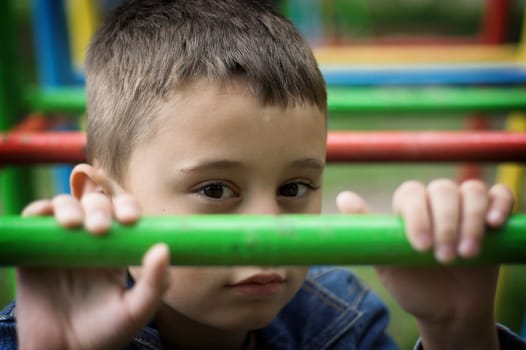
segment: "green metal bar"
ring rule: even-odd
[[[2,17],[0,21],[0,42],[2,46],[0,50],[0,131],[8,131],[22,114],[22,90],[20,82],[20,73],[15,50],[15,38],[16,40],[13,7],[14,2],[10,0],[0,1],[0,13]],[[18,214],[21,210],[32,198],[32,188],[31,175],[28,169],[13,167],[7,167],[0,170],[0,190],[2,201],[2,210],[4,214]],[[2,272],[5,279],[1,297],[5,300],[13,298],[15,294],[15,283],[14,272],[11,268]]]
[[[52,112],[84,113],[85,109],[86,101],[86,96],[84,88],[67,87],[65,88],[41,89],[37,88],[30,88],[26,90],[25,102],[31,106],[31,110],[47,113]]]
[[[423,87],[413,88],[328,88],[328,103],[330,112],[377,112],[381,113],[404,112],[443,112],[448,111],[452,112],[479,111],[503,111],[522,110],[526,109],[526,88],[447,88],[443,87],[427,88]]]
[[[8,131],[17,121],[19,117],[23,115],[22,94],[22,89],[20,83],[20,72],[18,67],[14,41],[16,37],[14,28],[13,17],[12,1],[0,1],[0,12],[2,16],[0,23],[0,42],[2,46],[0,50],[0,131]],[[31,176],[28,169],[10,167],[2,169],[0,186],[3,202],[3,211],[7,214],[18,214],[21,210],[32,198]]]
[[[13,16],[12,5],[11,1],[2,1],[0,4],[0,13],[2,13],[4,18],[0,22],[0,41],[2,44],[2,48],[0,51],[0,128],[5,131],[12,125],[19,111],[19,100],[18,95],[20,88],[18,80],[17,68],[15,62],[14,43]]]
[[[458,112],[471,111],[506,111],[526,109],[526,88],[457,88],[449,87],[421,88],[340,88],[328,87],[328,103],[329,111],[337,113],[348,112],[392,113],[413,112],[435,112],[454,111]],[[86,98],[84,90],[80,88],[62,88],[50,90],[28,89],[26,95],[26,103],[34,110],[42,112],[83,112],[85,108]]]
[[[0,245],[2,249],[0,265],[52,266],[122,266],[139,264],[146,249],[155,243],[164,242],[168,245],[172,255],[172,263],[176,265],[300,265],[323,264],[364,264],[423,265],[436,264],[431,253],[417,253],[410,246],[405,236],[402,219],[395,216],[367,215],[358,216],[336,215],[292,215],[270,216],[226,215],[199,215],[189,216],[144,218],[135,226],[124,226],[115,223],[108,235],[100,237],[84,233],[82,229],[70,230],[59,227],[52,217],[25,218],[7,217],[0,219]],[[505,227],[488,235],[485,239],[481,255],[474,260],[458,260],[459,264],[526,263],[526,215],[516,215],[510,219]]]

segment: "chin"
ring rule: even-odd
[[[267,326],[275,319],[278,314],[280,310],[279,309],[273,312],[268,312],[271,310],[254,310],[248,313],[240,315],[232,315],[228,318],[224,318],[222,324],[220,328],[230,331],[249,331],[263,328]]]

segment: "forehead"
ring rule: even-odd
[[[243,145],[253,144],[261,148],[261,141],[273,140],[277,146],[281,144],[291,147],[295,144],[306,149],[319,147],[320,142],[325,147],[326,129],[326,119],[324,114],[313,105],[307,104],[290,106],[286,108],[272,105],[264,105],[254,97],[245,85],[238,83],[221,86],[217,84],[205,81],[200,81],[187,86],[174,95],[162,106],[159,119],[161,132],[177,132],[181,142],[198,143],[222,144],[230,139],[236,143]],[[292,142],[286,142],[290,138]]]
[[[185,112],[195,111],[197,113],[211,108],[215,110],[228,112],[230,114],[236,113],[235,109],[240,107],[255,112],[265,109],[269,111],[277,112],[287,114],[301,113],[316,114],[316,118],[321,117],[321,122],[325,122],[325,114],[316,107],[314,103],[304,103],[296,101],[301,99],[291,96],[287,98],[283,97],[280,101],[289,100],[288,107],[282,106],[279,101],[275,104],[262,102],[263,97],[258,97],[259,93],[255,93],[252,87],[241,78],[232,78],[231,80],[223,82],[218,82],[207,79],[202,79],[184,84],[173,93],[162,106],[161,116],[170,118],[175,110],[185,109]]]
[[[286,108],[270,105],[264,105],[259,101],[241,84],[233,84],[225,86],[202,81],[187,86],[173,95],[161,106],[156,128],[157,132],[155,136],[137,147],[131,161],[142,155],[142,160],[152,161],[158,157],[159,162],[183,162],[190,166],[197,162],[213,161],[217,159],[240,162],[247,166],[260,167],[264,164],[274,164],[292,162],[302,159],[311,158],[323,163],[325,158],[326,133],[325,114],[313,105],[297,105]]]

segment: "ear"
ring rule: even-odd
[[[103,170],[87,164],[79,164],[74,167],[70,176],[70,185],[71,191],[74,197],[80,200],[86,193],[97,192],[105,194],[111,197],[115,196],[119,192],[121,191],[120,186],[106,174]]]

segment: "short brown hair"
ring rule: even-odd
[[[87,131],[88,139],[87,148],[89,161],[96,159],[109,175],[121,181],[133,148],[142,140],[153,135],[152,126],[160,104],[167,99],[184,84],[201,79],[222,83],[240,79],[263,104],[279,105],[285,107],[299,103],[308,103],[316,106],[326,114],[326,94],[325,83],[310,48],[290,22],[274,12],[270,7],[257,0],[133,0],[124,3],[114,10],[92,40],[86,57],[86,81],[88,122]]]

